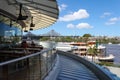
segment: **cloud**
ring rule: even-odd
[[[108,25],[112,25],[116,23],[114,22],[107,22],[104,24]]]
[[[100,17],[103,18],[104,18],[111,15],[111,13],[110,12],[107,12],[103,13],[104,14]]]
[[[67,27],[68,28],[74,28],[76,26],[72,24],[68,24]]]
[[[111,18],[109,21],[111,22],[115,22],[120,20],[120,18],[114,17],[115,18]]]
[[[59,7],[60,12],[61,11],[66,9],[67,5],[65,4],[61,4]]]
[[[94,27],[87,23],[80,23],[76,25],[73,24],[69,24],[68,23],[67,28],[74,28],[83,29],[87,29],[92,28]]]
[[[115,17],[111,18],[104,24],[109,25],[116,24],[116,22],[120,21],[120,17]]]
[[[64,16],[59,18],[59,21],[72,21],[82,19],[90,17],[89,16],[88,12],[84,9],[81,9],[76,12],[65,15]]]
[[[79,23],[79,24],[75,26],[80,29],[87,28],[85,29],[92,28],[93,28],[90,24],[86,23]]]

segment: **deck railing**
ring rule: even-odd
[[[47,74],[48,74],[51,69],[52,71],[53,66],[55,65],[56,57],[56,51],[54,49],[50,49],[48,50],[43,50],[39,52],[35,53],[25,56],[11,60],[4,62],[0,63],[0,80],[43,80]]]
[[[73,58],[73,59],[78,61],[84,65],[89,69],[101,80],[120,80],[120,78],[116,75],[112,73],[108,70],[96,64],[85,59],[81,57],[76,55],[69,51],[70,52],[57,51],[57,53],[65,56]]]

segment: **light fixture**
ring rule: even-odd
[[[35,27],[35,24],[31,23],[30,26],[31,27]]]
[[[19,15],[17,19],[18,20],[25,20],[29,17],[27,16],[22,16],[22,11],[21,13],[22,9],[22,4],[20,4],[20,8]]]
[[[30,28],[31,32],[33,29],[34,28]]]
[[[12,20],[10,18],[10,25],[8,26],[12,27]]]
[[[24,30],[24,32],[28,32],[28,30]]]
[[[26,26],[24,32],[28,32],[28,30],[26,30]]]
[[[33,17],[31,17],[31,20],[30,27],[35,27],[35,24],[33,24]]]

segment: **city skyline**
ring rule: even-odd
[[[38,30],[32,31],[32,33],[37,34],[43,34],[49,32],[50,30],[54,30],[59,33],[63,35],[75,35],[82,36],[84,34],[90,34],[94,36],[120,36],[119,32],[120,28],[120,10],[119,5],[120,1],[118,0],[98,0],[93,0],[90,1],[86,0],[80,0],[75,2],[74,0],[69,1],[65,0],[57,0],[59,8],[60,14],[59,12],[59,17],[58,21],[54,24],[46,28]]]

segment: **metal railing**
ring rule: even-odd
[[[116,75],[112,73],[108,70],[107,70],[104,68],[98,65],[83,58],[72,53],[72,51],[66,52],[61,51],[57,51],[57,53],[65,56],[70,57],[73,59],[78,61],[84,65],[89,69],[101,80],[120,80],[120,78]]]
[[[0,63],[0,80],[43,80],[47,74],[48,74],[51,69],[52,71],[53,66],[55,65],[56,57],[56,50],[52,49],[48,49],[50,50],[43,50],[40,52],[35,53],[25,56],[11,60],[4,62]]]

